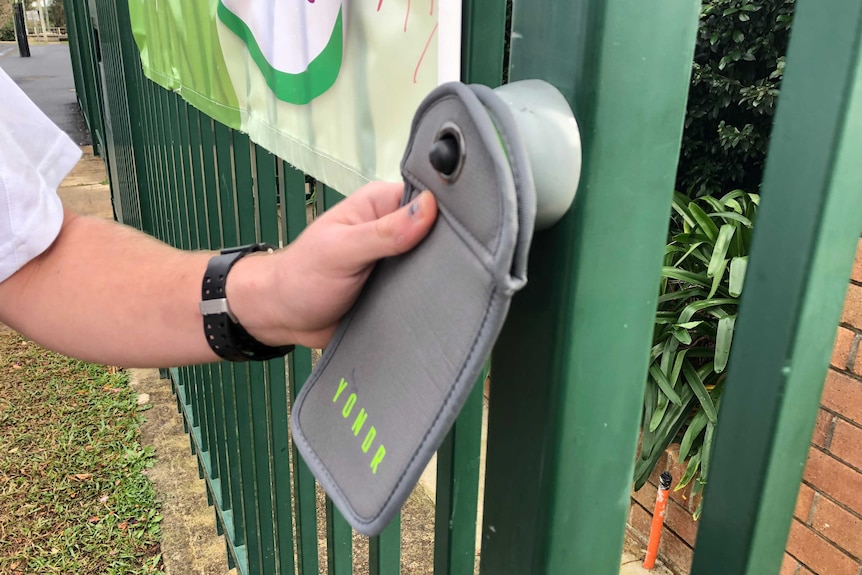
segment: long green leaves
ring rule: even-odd
[[[680,459],[688,461],[686,472],[679,482],[678,489],[695,480],[694,489],[698,492],[705,484],[724,376],[731,350],[739,300],[743,288],[752,228],[759,201],[759,196],[736,190],[720,198],[707,197],[692,201],[676,192],[672,208],[676,218],[672,221],[662,274],[645,400],[641,451],[635,470],[635,487],[639,489],[647,479],[667,446],[676,441],[680,443]]]

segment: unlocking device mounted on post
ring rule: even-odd
[[[401,169],[405,184],[404,205],[426,188],[434,192],[439,208],[438,220],[428,237],[411,253],[380,261],[361,296],[345,318],[297,398],[291,419],[294,440],[310,469],[350,524],[364,535],[378,535],[406,500],[423,470],[455,420],[490,353],[505,320],[512,296],[526,283],[527,259],[534,229],[552,226],[571,206],[580,173],[581,153],[578,127],[564,97],[551,85],[533,79],[497,88],[452,83],[439,86],[423,101],[416,114]]]

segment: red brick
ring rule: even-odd
[[[814,573],[808,569],[804,566],[800,566],[800,568],[797,574],[798,575],[819,575],[815,573]]]
[[[647,538],[649,534],[651,522],[651,515],[643,507],[636,503],[634,503],[631,507],[629,522],[634,531],[640,534],[645,538]]]
[[[811,526],[817,531],[846,551],[858,557],[862,557],[862,519],[847,511],[826,498],[822,498],[818,503]]]
[[[828,372],[822,399],[822,405],[842,415],[848,419],[862,423],[862,382],[859,381],[830,369]]]
[[[796,575],[799,564],[791,555],[785,553],[781,568],[779,575]]]
[[[686,573],[690,573],[693,556],[693,550],[678,536],[670,530],[664,530],[661,541],[660,550],[660,556],[674,567],[677,572]]]
[[[858,282],[862,282],[862,238],[860,240],[857,247],[857,252],[853,268],[851,275],[851,279]]]
[[[862,469],[862,428],[857,427],[841,419],[837,420],[830,446],[830,452],[858,469]],[[857,488],[862,489],[861,485]]]
[[[855,374],[862,376],[862,353],[857,352],[854,365],[851,367],[851,371]]]
[[[815,493],[816,492],[808,486],[802,483],[798,496],[794,513],[794,516],[804,523],[808,524],[808,519],[811,514],[811,511]]]
[[[829,412],[820,408],[812,438],[812,443],[821,447],[827,447],[831,438],[832,432],[834,426],[835,416]]]
[[[686,509],[672,501],[668,504],[668,507],[665,524],[672,530],[688,545],[693,547],[696,541],[699,522],[695,521],[691,513]]]
[[[862,286],[850,284],[847,295],[841,321],[857,328],[862,328]]]
[[[804,474],[805,479],[818,490],[829,495],[834,499],[841,502],[856,513],[862,514],[862,474],[834,458],[821,452],[815,448],[811,448]]]
[[[855,332],[843,327],[839,327],[836,336],[831,360],[830,364],[842,370],[849,368],[848,361],[856,336]]]
[[[652,509],[655,503],[657,487],[650,482],[646,482],[638,491],[632,491],[632,499],[638,502],[643,507],[646,509]]]
[[[829,542],[819,536],[814,532],[794,519],[790,531],[787,550],[800,561],[819,575],[858,575],[858,563]]]

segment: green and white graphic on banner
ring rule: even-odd
[[[179,92],[188,102],[224,124],[248,133],[251,139],[301,169],[345,194],[372,179],[399,180],[399,161],[407,139],[413,112],[427,93],[441,82],[459,78],[460,0],[170,0],[129,0],[132,26],[146,76],[164,87]],[[441,50],[450,56],[438,59]]]

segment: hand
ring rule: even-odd
[[[245,328],[259,340],[270,345],[295,343],[314,348],[324,348],[332,337],[339,321],[354,303],[377,260],[410,251],[427,235],[437,217],[436,201],[430,192],[423,192],[407,206],[399,208],[403,192],[403,184],[374,182],[365,186],[318,218],[295,242],[274,254],[249,255],[236,263],[228,279],[227,296],[234,313]]]

